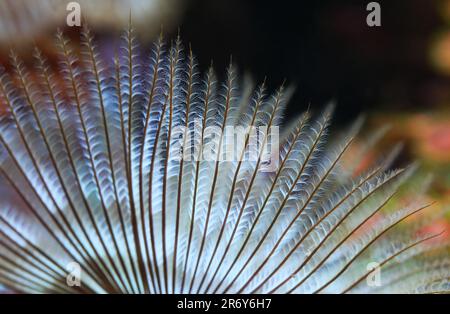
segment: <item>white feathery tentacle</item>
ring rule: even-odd
[[[168,45],[161,34],[148,56],[138,43],[130,20],[113,58],[107,59],[88,28],[82,30],[80,55],[60,31],[57,35],[59,64],[55,67],[36,49],[36,66],[28,67],[12,52],[10,70],[2,69],[0,77],[0,103],[5,105],[5,114],[0,116],[0,185],[7,196],[0,201],[0,285],[11,290],[30,293],[376,293],[384,292],[440,293],[449,291],[449,272],[448,243],[439,235],[417,233],[439,218],[433,214],[424,214],[413,223],[403,221],[428,207],[419,204],[388,212],[385,208],[416,167],[390,171],[392,161],[399,151],[399,145],[356,177],[355,170],[366,151],[386,130],[376,133],[347,168],[342,162],[362,123],[359,118],[343,137],[329,141],[332,104],[314,119],[308,111],[294,119],[279,132],[285,109],[294,89],[283,86],[270,94],[266,80],[256,87],[250,79],[238,80],[237,70],[230,61],[224,83],[217,80],[212,65],[203,76],[191,49],[185,50],[179,37]],[[382,267],[385,278],[382,286],[368,286],[365,281],[374,273],[365,266],[374,259]],[[82,285],[67,285],[68,265],[79,265]]]

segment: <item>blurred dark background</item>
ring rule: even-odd
[[[362,112],[379,111],[383,109],[405,111],[421,111],[430,107],[443,106],[449,101],[449,79],[432,68],[429,61],[429,48],[435,33],[445,23],[439,12],[439,1],[418,0],[378,1],[381,6],[381,27],[369,27],[366,23],[368,1],[271,1],[229,0],[225,1],[196,0],[189,2],[179,23],[183,40],[191,43],[201,65],[208,66],[212,56],[217,70],[226,68],[231,54],[241,71],[250,73],[260,82],[267,76],[270,87],[277,87],[284,79],[298,87],[287,115],[303,110],[309,105],[313,108],[323,107],[330,99],[337,102],[337,119],[340,123],[347,122]]]

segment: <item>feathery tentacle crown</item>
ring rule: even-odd
[[[341,160],[356,134],[359,122],[343,138],[325,145],[332,109],[327,109],[315,120],[306,112],[280,132],[276,131],[291,91],[282,86],[270,96],[264,83],[257,87],[239,83],[234,66],[229,65],[224,82],[218,82],[212,69],[201,75],[191,50],[184,50],[179,39],[168,45],[159,37],[149,57],[143,54],[131,28],[123,35],[117,54],[110,61],[100,54],[88,29],[83,30],[81,54],[75,54],[64,34],[58,33],[59,63],[55,70],[38,50],[35,68],[26,67],[16,55],[12,55],[12,71],[2,71],[0,82],[0,99],[7,111],[0,118],[1,176],[2,198],[0,220],[0,283],[6,288],[21,292],[90,293],[259,293],[366,292],[437,292],[449,290],[448,257],[428,259],[426,253],[437,248],[422,243],[436,235],[415,236],[415,229],[398,230],[401,222],[427,206],[421,205],[381,215],[383,208],[411,171],[387,171],[387,162],[380,162],[355,179],[341,167]],[[376,261],[382,273],[381,284],[369,284],[374,271],[366,266]],[[221,157],[229,151],[230,142],[234,142],[231,159]],[[229,128],[240,131],[231,136],[226,135]]]

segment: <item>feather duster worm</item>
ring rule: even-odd
[[[341,167],[341,161],[360,125],[359,121],[341,138],[327,144],[331,107],[314,120],[307,111],[277,134],[290,89],[282,86],[270,96],[264,83],[257,87],[239,82],[233,64],[227,69],[225,82],[218,82],[212,69],[201,75],[192,52],[183,50],[179,38],[168,46],[161,37],[155,44],[150,57],[143,55],[131,28],[123,36],[116,57],[107,61],[100,55],[88,29],[82,33],[82,53],[76,56],[63,34],[58,33],[59,65],[55,71],[40,52],[36,51],[36,71],[31,72],[16,55],[12,56],[13,75],[3,70],[0,81],[0,98],[6,109],[0,120],[1,173],[3,194],[0,221],[0,283],[10,290],[31,293],[268,293],[367,292],[449,292],[449,260],[443,243],[428,245],[423,243],[440,234],[416,234],[417,227],[399,228],[402,221],[426,208],[427,204],[413,206],[382,214],[383,209],[413,169],[387,171],[389,162],[378,162],[355,179]],[[226,131],[230,128],[241,130],[230,137]],[[371,280],[376,272],[380,280]],[[228,152],[232,159],[222,158]]]

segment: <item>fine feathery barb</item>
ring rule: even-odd
[[[87,27],[82,30],[80,54],[75,53],[64,34],[58,33],[59,64],[53,68],[41,52],[36,49],[34,66],[27,68],[16,54],[11,54],[11,70],[0,70],[0,102],[7,112],[0,117],[0,183],[4,193],[0,205],[0,287],[18,292],[39,293],[313,293],[407,292],[420,293],[448,292],[449,262],[445,241],[435,242],[443,233],[417,235],[418,224],[405,226],[403,221],[424,211],[430,204],[421,204],[387,213],[384,209],[401,185],[411,176],[414,166],[401,170],[389,170],[392,159],[398,152],[397,148],[358,177],[352,168],[344,168],[342,160],[357,135],[361,123],[360,119],[340,138],[328,142],[333,105],[314,118],[308,110],[279,131],[292,89],[283,85],[270,95],[266,81],[256,86],[249,80],[240,80],[231,60],[224,82],[219,82],[212,67],[203,75],[191,48],[185,50],[179,37],[168,44],[161,34],[148,57],[140,47],[130,23],[113,58],[105,58]],[[383,273],[379,284],[368,281],[376,270]],[[373,262],[379,263],[379,270],[366,268]]]

